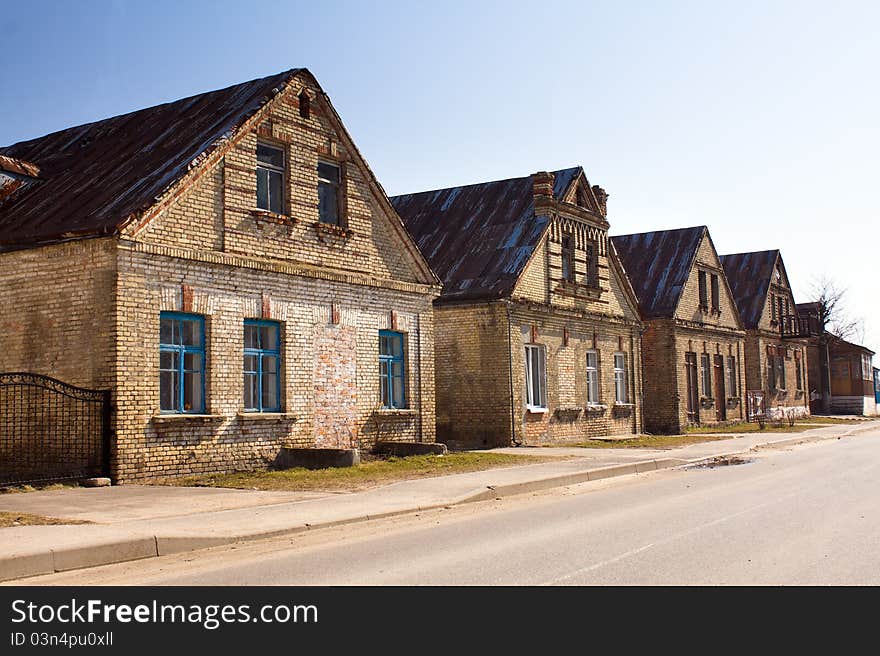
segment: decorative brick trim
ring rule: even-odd
[[[181,293],[182,301],[181,308],[183,312],[191,313],[193,309],[193,290],[191,286],[185,283],[181,285]]]
[[[247,268],[257,270],[378,288],[424,295],[429,294],[435,297],[439,295],[440,285],[426,285],[388,279],[381,279],[303,264],[286,263],[215,252],[198,251],[143,242],[120,240],[119,245],[120,250],[154,255],[177,259],[221,265],[236,268]]]
[[[266,319],[272,319],[271,306],[271,299],[269,295],[264,292],[261,295],[261,318]]]

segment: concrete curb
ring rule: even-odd
[[[0,558],[0,582],[54,573],[193,551],[243,542],[292,535],[314,529],[335,527],[436,509],[518,495],[615,477],[707,463],[716,459],[747,455],[753,451],[842,438],[878,428],[873,425],[853,429],[841,434],[797,437],[754,445],[748,449],[687,460],[676,458],[662,458],[590,469],[518,483],[480,488],[445,502],[310,524],[300,524],[277,530],[228,536],[202,536],[168,535],[138,536],[127,539],[61,549],[49,549],[45,552],[25,553]]]

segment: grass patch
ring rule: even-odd
[[[354,491],[398,481],[546,462],[559,458],[482,452],[458,452],[442,456],[430,455],[403,457],[392,457],[367,461],[351,467],[312,470],[301,468],[273,471],[240,472],[229,474],[193,476],[167,481],[169,485],[184,486],[219,487],[276,491]]]
[[[63,482],[59,483],[51,483],[32,485],[29,484],[0,487],[0,494],[21,493],[61,490],[79,486],[78,482]]]
[[[858,419],[838,417],[818,416],[811,416],[796,420],[797,423],[818,424],[847,424],[852,425],[866,422],[870,419]]]
[[[815,423],[797,423],[793,426],[789,426],[787,422],[780,424],[768,422],[763,429],[756,423],[741,423],[724,426],[712,426],[686,427],[687,434],[702,434],[735,433],[739,434],[748,433],[798,433],[816,428]]]
[[[91,522],[79,520],[62,519],[22,513],[10,512],[0,512],[0,528],[6,528],[18,526],[45,525],[89,524]]]
[[[684,434],[685,435],[641,435],[632,439],[620,440],[591,440],[570,445],[584,448],[607,449],[668,449],[698,443],[728,439],[723,436],[716,437]]]

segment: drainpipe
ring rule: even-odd
[[[638,415],[643,413],[643,400],[641,390],[637,390],[636,385],[636,377],[635,366],[630,366],[633,395],[633,402],[638,396],[639,413],[633,412],[633,434],[637,433],[636,429],[638,425]],[[636,356],[635,349],[635,342],[633,330],[631,328],[630,335],[630,350],[631,358],[634,360]],[[644,379],[644,364],[640,348],[640,367],[642,371],[642,382]]]
[[[510,426],[511,434],[510,441],[515,446],[522,446],[521,442],[517,441],[515,429],[515,414],[514,391],[512,354],[512,334],[511,319],[510,300],[505,301],[506,308],[508,339],[508,353],[509,375],[510,414]]]
[[[418,423],[419,427],[418,440],[420,443],[424,441],[423,432],[424,415],[423,414],[423,404],[422,369],[423,365],[422,352],[422,347],[421,314],[416,312],[416,326],[418,334],[417,343],[417,347],[418,367],[417,371],[418,387],[418,400],[419,412]]]

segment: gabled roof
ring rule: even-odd
[[[707,231],[705,225],[687,228],[615,236],[611,238],[638,299],[643,319],[672,318],[675,314],[679,300],[694,264],[700,244]]]
[[[432,268],[443,282],[442,299],[498,298],[510,294],[548,226],[549,216],[535,216],[533,176],[509,179],[391,197],[392,203]],[[554,172],[553,197],[559,202],[583,172],[580,166]]]
[[[725,255],[720,258],[742,319],[745,329],[754,329],[758,327],[766,301],[775,265],[780,256],[779,249],[764,251]]]
[[[0,248],[30,245],[74,236],[111,234],[135,214],[151,206],[159,196],[231,136],[238,127],[283,89],[287,81],[303,69],[294,69],[282,73],[57,132],[35,139],[0,148],[0,155],[30,163],[39,169],[39,181],[0,202]]]

